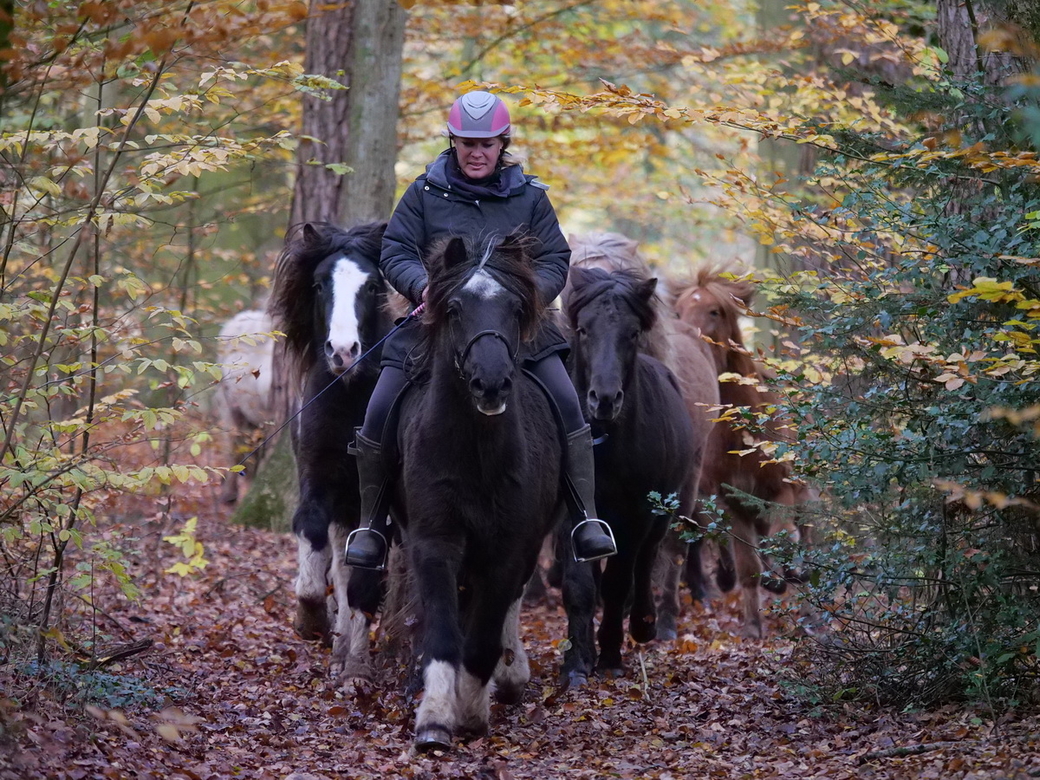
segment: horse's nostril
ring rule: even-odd
[[[324,352],[326,357],[330,358],[334,355],[335,351],[333,346],[331,340],[326,340],[324,344]]]
[[[349,352],[351,358],[353,359],[357,358],[361,351],[361,346],[359,342],[354,342]]]

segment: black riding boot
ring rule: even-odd
[[[345,556],[347,564],[358,568],[381,570],[385,569],[389,549],[388,530],[388,509],[391,478],[382,460],[381,444],[364,437],[356,428],[354,450],[359,475],[362,525],[348,536]]]
[[[586,426],[567,435],[566,480],[573,505],[573,526],[571,534],[572,549],[575,560],[580,562],[600,559],[616,554],[617,550],[612,531],[607,523],[597,517],[594,498],[595,488],[595,470],[590,426]]]

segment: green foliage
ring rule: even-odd
[[[78,706],[95,705],[110,709],[137,709],[141,708],[157,710],[167,704],[169,700],[185,694],[184,689],[173,687],[157,690],[145,681],[129,676],[84,669],[75,664],[55,661],[40,665],[33,661],[21,669],[21,674],[41,682],[64,704],[74,704]]]
[[[262,286],[261,249],[280,240],[271,229],[271,214],[284,213],[284,167],[296,145],[287,127],[269,118],[301,92],[315,93],[329,86],[328,79],[307,76],[268,44],[259,53],[251,46],[306,15],[298,1],[240,5],[124,1],[64,6],[18,4],[10,39],[0,58],[6,78],[0,97],[0,353],[0,544],[4,548],[2,610],[12,618],[18,654],[45,660],[54,628],[76,613],[70,605],[87,602],[99,576],[112,579],[129,598],[138,596],[123,547],[97,531],[96,521],[118,495],[139,496],[159,507],[155,520],[164,532],[169,494],[203,485],[221,474],[196,460],[208,435],[198,411],[198,396],[221,378],[209,332]],[[184,574],[205,564],[193,535]],[[226,55],[231,40],[249,62],[231,64]]]
[[[832,517],[818,523],[810,598],[836,630],[802,652],[813,654],[819,687],[827,698],[865,698],[914,707],[965,697],[1002,707],[1037,697],[1040,674],[1040,565],[1040,484],[1037,479],[1040,387],[1036,329],[1040,321],[1037,232],[1031,224],[1040,207],[1034,155],[1016,146],[1007,132],[1022,105],[982,81],[954,84],[937,74],[930,93],[961,97],[946,115],[916,114],[916,130],[885,138],[885,153],[862,154],[866,140],[847,127],[808,184],[827,189],[839,201],[824,209],[807,198],[793,205],[791,225],[800,221],[805,255],[817,258],[815,270],[791,274],[774,288],[776,308],[791,317],[804,363],[787,364],[781,379],[800,390],[790,405],[803,439],[795,447],[804,473],[828,493]]]

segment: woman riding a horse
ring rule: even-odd
[[[564,287],[571,253],[543,184],[527,173],[508,155],[511,127],[508,109],[499,96],[476,90],[460,97],[452,106],[447,121],[449,148],[440,154],[409,187],[395,209],[384,236],[380,264],[387,281],[416,308],[424,302],[428,277],[422,258],[437,239],[467,235],[483,240],[503,237],[522,227],[533,240],[532,254],[542,305],[552,302]],[[382,370],[355,443],[361,488],[362,527],[351,535],[346,552],[347,564],[363,568],[383,568],[387,553],[387,514],[394,469],[384,461],[383,444],[395,440],[394,406],[409,381],[410,352],[419,344],[419,323],[413,317],[384,344]],[[597,515],[594,502],[594,464],[590,431],[562,358],[569,346],[557,328],[545,319],[536,337],[522,348],[524,367],[538,379],[555,402],[566,437],[566,484],[573,521],[572,549],[577,560],[595,560],[617,552],[609,527]]]

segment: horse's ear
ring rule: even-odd
[[[468,262],[468,255],[466,250],[465,241],[460,237],[453,237],[449,241],[444,250],[443,255],[444,264],[445,268],[452,268],[462,263]]]
[[[754,283],[747,281],[733,283],[729,292],[735,298],[746,308],[751,308],[757,290]]]
[[[592,275],[592,270],[583,266],[579,266],[571,265],[568,271],[569,283],[572,288],[581,287],[588,284]]]
[[[313,245],[319,243],[319,234],[316,228],[310,223],[304,223],[302,232],[305,245]]]
[[[641,299],[648,301],[653,297],[657,288],[658,280],[655,276],[641,281],[637,284],[637,291]]]
[[[499,242],[498,251],[516,254],[522,252],[529,246],[530,240],[529,235],[524,225],[520,225],[514,229]]]

